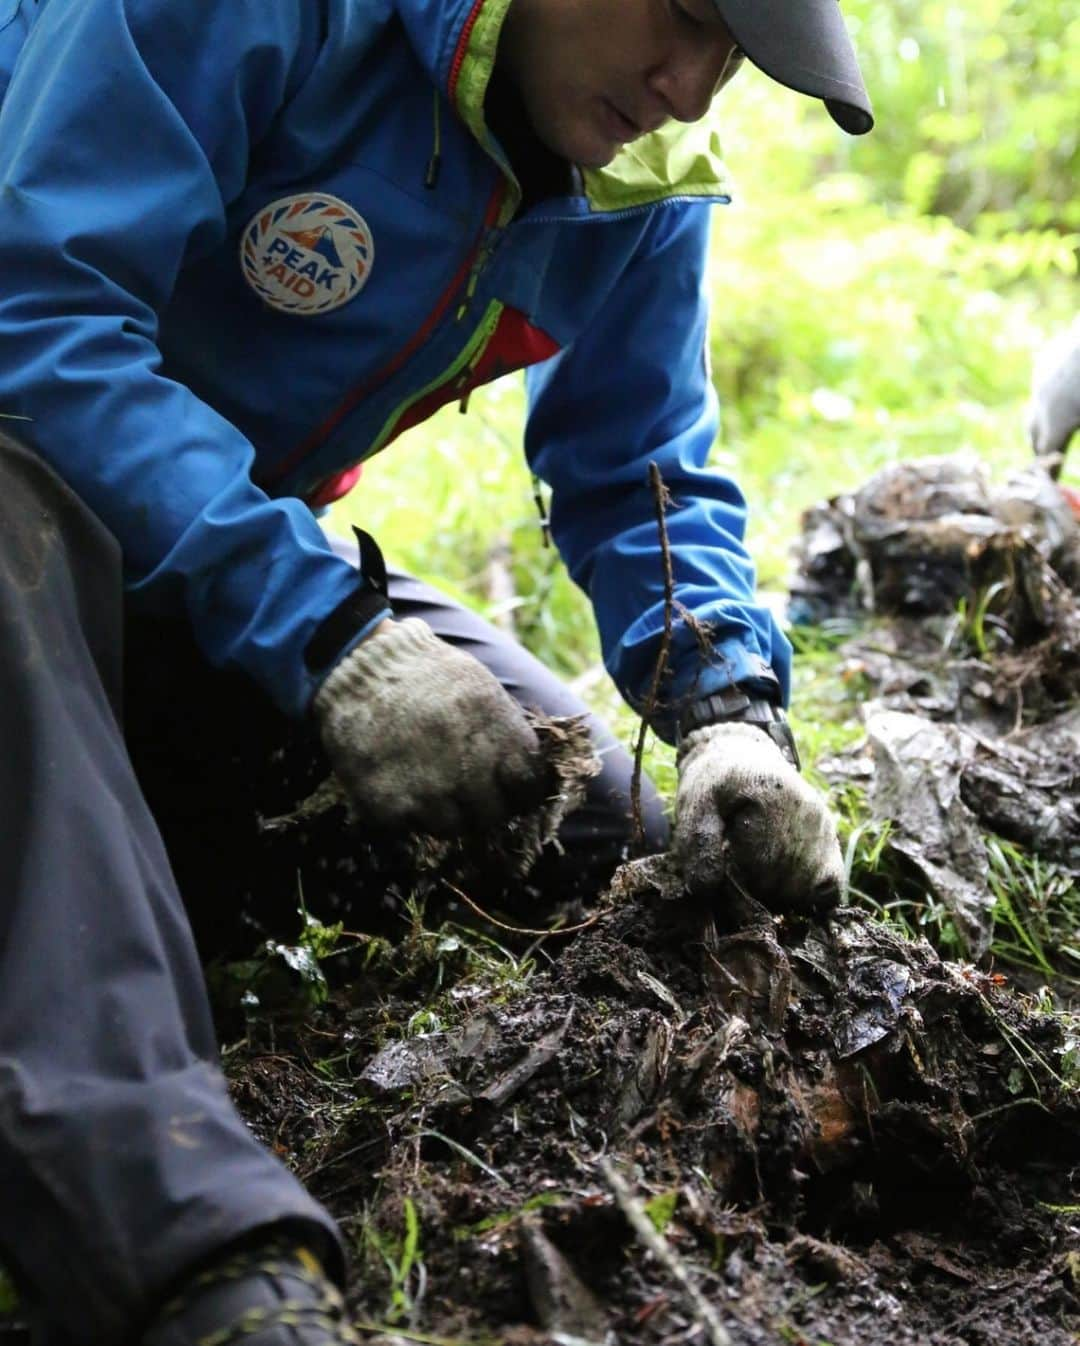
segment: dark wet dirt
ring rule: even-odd
[[[849,907],[817,920],[781,918],[734,898],[713,912],[693,905],[662,865],[625,868],[588,929],[540,940],[483,922],[434,882],[420,908],[383,889],[376,939],[364,938],[333,964],[331,999],[307,1018],[268,1018],[261,1007],[226,1059],[244,1113],[337,1215],[355,1253],[351,1301],[360,1321],[387,1340],[530,1343],[793,1343],[799,1346],[1080,1342],[1080,1050],[1067,979],[1050,994],[1034,976],[995,970],[983,833],[990,830],[1055,862],[1064,881],[1078,872],[1072,703],[1078,692],[1080,531],[1040,476],[996,489],[970,464],[951,460],[897,468],[808,516],[796,599],[819,621],[854,620],[860,630],[836,656],[864,692],[867,739],[825,771],[865,787],[873,816],[889,823],[892,863],[878,901],[896,884],[953,912],[952,963],[870,911]],[[542,926],[567,889],[551,879],[505,919]],[[357,920],[332,882],[326,919]]]
[[[906,808],[920,792],[917,762],[888,740],[896,785],[880,794],[912,887],[940,885],[945,898],[972,893],[968,961],[944,961],[926,941],[907,939],[872,911],[849,907],[819,919],[782,918],[735,898],[710,911],[692,903],[662,865],[632,864],[606,894],[560,863],[510,894],[458,875],[455,882],[505,923],[530,927],[594,917],[579,933],[538,938],[481,918],[433,875],[410,887],[399,855],[379,870],[346,831],[342,810],[319,813],[297,829],[266,833],[261,820],[290,810],[323,780],[326,766],[287,748],[271,757],[257,814],[246,801],[250,739],[265,744],[276,730],[228,716],[206,730],[226,760],[216,782],[204,784],[207,744],[188,732],[189,777],[153,697],[143,739],[168,764],[153,805],[174,823],[165,833],[205,951],[234,956],[273,935],[246,964],[210,965],[229,1086],[255,1133],[296,1171],[339,1220],[351,1255],[350,1304],[365,1340],[571,1346],[786,1343],[790,1346],[1064,1346],[1080,1339],[1080,1029],[1037,979],[1003,977],[986,953],[980,874],[952,851],[957,809],[1080,870],[1070,746],[1056,722],[1080,689],[1080,626],[1073,590],[1080,536],[1050,507],[1015,512],[957,468],[940,477],[879,482],[809,518],[801,598],[819,621],[837,615],[880,623],[837,653],[880,710],[956,730],[941,845],[926,862],[927,822]],[[869,785],[884,762],[864,744],[835,764],[831,779]],[[953,632],[957,595],[986,601],[978,619]],[[295,947],[299,902],[316,918],[348,929],[314,929]]]
[[[294,1024],[261,1022],[227,1057],[236,1097],[262,1137],[291,1162],[338,1217],[356,1252],[351,1302],[362,1322],[392,1324],[403,1339],[485,1342],[722,1341],[699,1307],[708,1304],[732,1343],[1067,1343],[1080,1333],[1080,1136],[1076,1096],[1063,1084],[1061,1020],[1026,1006],[992,975],[941,962],[926,943],[907,943],[855,910],[816,923],[783,921],[759,912],[756,923],[727,929],[685,902],[662,900],[635,874],[630,894],[522,985],[502,986],[471,968],[459,982],[441,946],[470,937],[456,925],[384,948],[367,976],[349,977],[319,1013]],[[626,1200],[650,1208],[680,1276],[636,1232]],[[408,1016],[421,1004],[440,1012],[455,1003],[456,1021],[407,1033]],[[408,1226],[415,1219],[415,1250],[402,1273]]]

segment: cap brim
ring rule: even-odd
[[[750,61],[771,78],[797,92],[822,99],[834,120],[849,134],[860,135],[872,129],[874,123],[872,107],[837,0],[713,0],[725,24]]]

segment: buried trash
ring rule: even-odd
[[[1074,1346],[1080,1326],[1080,1024],[1060,1006],[1069,986],[1056,967],[1075,936],[1043,951],[1030,915],[1011,936],[1033,971],[1024,995],[1001,974],[1004,866],[1039,848],[1026,874],[1049,922],[1049,898],[1066,894],[1080,856],[1074,789],[1080,718],[1068,705],[1080,678],[1072,564],[1076,530],[1030,473],[1014,501],[954,463],[907,466],[810,515],[795,603],[863,624],[832,657],[864,698],[861,742],[818,765],[843,789],[859,786],[880,872],[856,871],[869,898],[818,916],[776,916],[744,900],[712,905],[690,898],[664,858],[625,864],[589,921],[560,941],[482,921],[445,886],[398,905],[399,937],[359,935],[326,966],[332,994],[313,1016],[265,1022],[227,1055],[233,1090],[246,1115],[335,1213],[358,1255],[350,1300],[358,1318],[402,1339],[516,1346],[794,1342]],[[903,919],[904,911],[938,912],[936,922]]]
[[[964,767],[974,756],[975,742],[952,725],[935,722],[912,713],[867,707],[865,714],[866,738],[874,766],[869,800],[873,813],[892,822],[889,845],[916,868],[920,878],[956,921],[968,957],[977,958],[985,952],[990,941],[992,896],[985,885],[986,855],[977,819],[962,797],[961,780]]]
[[[298,985],[298,1010],[260,993],[260,1014],[243,1016],[243,986],[219,1010],[230,1088],[249,1123],[339,1219],[353,1258],[349,1305],[369,1339],[509,1346],[706,1343],[931,1346],[1075,1346],[1080,1324],[1080,1021],[1063,1009],[1080,954],[1065,927],[1080,865],[1079,758],[1080,623],[1075,600],[1077,528],[1035,474],[1024,474],[1012,495],[953,460],[897,469],[809,514],[792,608],[848,623],[850,638],[829,656],[863,701],[860,742],[816,765],[843,792],[857,787],[876,866],[859,862],[858,828],[851,829],[851,904],[818,916],[777,916],[744,901],[710,905],[688,897],[669,862],[627,863],[587,919],[564,939],[535,934],[569,893],[523,885],[517,907],[486,900],[487,921],[434,875],[408,888],[396,870],[356,901],[355,849],[334,811],[319,810],[257,835],[245,881],[268,912],[267,890],[282,891],[291,918],[298,872],[308,913],[301,938],[327,979],[318,1004]],[[1003,931],[1006,865],[1030,882],[1032,906]],[[282,816],[322,778],[304,770],[262,818]],[[995,960],[1010,939],[1019,951],[1016,987]]]
[[[807,512],[796,551],[797,572],[791,586],[792,620],[820,622],[844,613],[910,616],[952,612],[960,601],[994,590],[996,622],[1012,644],[1028,643],[1053,622],[1053,601],[1060,588],[1076,581],[1080,564],[1080,526],[1053,481],[1037,466],[1014,474],[1000,487],[991,486],[985,468],[974,458],[955,456],[909,462],[884,469],[858,491],[838,497]]]
[[[986,837],[992,833],[1067,879],[1080,875],[1080,716],[1074,704],[1080,691],[1080,525],[1054,482],[1038,467],[1014,474],[1001,486],[993,486],[982,466],[966,458],[940,458],[885,469],[860,490],[808,512],[798,552],[791,608],[796,615],[826,621],[863,615],[863,627],[835,651],[846,673],[870,691],[862,707],[864,738],[857,746],[817,765],[829,780],[865,785],[871,817],[889,828],[884,848],[926,896],[949,915],[961,953],[972,960],[985,955],[991,941],[996,901]]]
[[[1063,1018],[1015,995],[994,973],[942,960],[930,945],[851,907],[819,919],[768,916],[739,929],[690,900],[658,902],[646,879],[549,962],[524,970],[492,952],[481,932],[458,933],[471,962],[458,981],[437,991],[437,941],[386,949],[355,978],[346,977],[314,1024],[278,1024],[276,1045],[231,1053],[232,1087],[259,1132],[275,1139],[361,1251],[352,1303],[365,1322],[398,1312],[419,1338],[474,1343],[773,1342],[789,1331],[843,1346],[887,1337],[901,1344],[1010,1341],[1071,1342],[1080,1323],[1080,1299],[1066,1259],[1079,1222],[1072,1174],[1080,1163],[1077,1049]],[[449,1015],[452,992],[463,985],[474,1007],[460,1026],[412,1037],[389,1010],[405,985],[426,998],[430,1016]],[[284,1053],[316,1062],[321,1038],[338,1044],[335,1068],[288,1079],[275,1097],[266,1072]],[[406,1319],[399,1260],[412,1208],[418,1228]]]

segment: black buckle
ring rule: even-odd
[[[329,666],[355,635],[381,614],[393,616],[387,593],[387,573],[384,559],[372,536],[354,527],[359,550],[360,568],[358,588],[349,595],[320,623],[304,650],[305,663],[310,671],[317,672]]]
[[[753,696],[739,686],[731,686],[693,702],[680,716],[678,728],[679,744],[696,729],[719,723],[748,723],[763,730],[781,750],[785,757],[797,770],[801,770],[801,763],[793,735],[783,710],[779,705],[765,698]]]

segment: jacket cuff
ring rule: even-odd
[[[686,738],[696,730],[709,726],[727,723],[743,723],[760,729],[769,736],[792,766],[801,771],[801,763],[793,735],[783,710],[777,702],[761,695],[756,685],[729,687],[693,702],[684,710],[679,719],[677,743],[681,747]]]
[[[394,615],[387,593],[387,572],[382,553],[372,537],[358,528],[354,528],[359,549],[360,571],[358,586],[339,603],[319,625],[303,650],[305,666],[314,677],[326,674],[358,641],[380,621]]]

